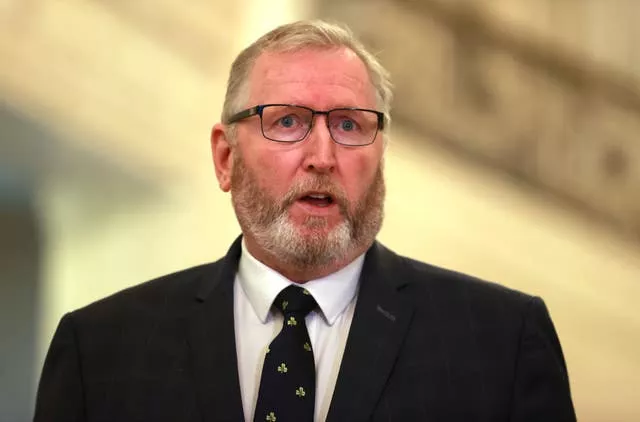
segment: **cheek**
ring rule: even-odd
[[[371,187],[381,160],[378,156],[370,154],[349,157],[341,163],[342,174],[341,181],[346,193],[351,201],[357,201],[363,198]]]
[[[260,153],[256,158],[255,167],[264,187],[278,194],[284,194],[289,188],[295,177],[300,166],[301,154],[297,151],[292,150],[286,151],[268,149]]]

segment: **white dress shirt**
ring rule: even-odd
[[[271,309],[272,303],[281,290],[294,283],[257,260],[248,252],[243,241],[242,252],[234,285],[234,319],[238,369],[244,414],[246,422],[252,422],[258,395],[263,363],[267,347],[280,331],[283,323],[283,316],[279,311]],[[303,285],[312,295],[318,304],[320,309],[311,312],[305,319],[315,358],[316,374],[315,421],[324,421],[327,416],[354,311],[360,274],[364,260],[364,253],[341,270],[325,277],[307,282]]]

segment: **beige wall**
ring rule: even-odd
[[[590,57],[617,70],[638,75],[640,71],[640,57],[636,47],[640,38],[640,29],[636,23],[640,12],[640,3],[636,0],[484,0],[468,0],[500,19],[505,25],[505,29],[532,35],[542,40],[559,45],[569,51]]]
[[[66,158],[40,175],[35,193],[42,230],[42,275],[36,367],[40,367],[54,328],[63,313],[141,281],[221,256],[239,231],[227,196],[218,191],[208,152],[208,130],[219,114],[223,79],[231,57],[247,41],[270,26],[309,13],[298,1],[244,1],[235,16],[230,9],[198,22],[198,28],[213,28],[217,47],[230,43],[229,50],[218,51],[205,61],[197,50],[181,50],[148,20],[143,28],[122,19],[103,4],[68,0],[64,2],[43,2],[3,21],[13,25],[0,25],[0,55],[11,59],[0,64],[0,100],[20,110],[66,141],[56,146],[57,156],[37,156],[44,162]],[[543,296],[548,304],[565,350],[580,421],[640,421],[640,407],[636,404],[640,383],[640,314],[634,301],[640,296],[640,245],[620,238],[558,202],[500,176],[473,166],[396,125],[386,162],[388,185],[387,218],[379,239],[398,252]],[[162,0],[160,10],[183,10],[182,3]],[[85,159],[86,154],[105,162],[99,173]],[[138,17],[145,7],[155,11],[155,2],[118,3],[139,6]],[[548,11],[529,2],[529,6],[543,22]],[[82,28],[87,37],[79,37],[67,28]],[[29,2],[8,2],[20,11]],[[103,46],[117,44],[117,54]],[[177,29],[190,21],[176,19]],[[188,39],[182,39],[184,49],[192,45]],[[514,19],[525,19],[531,15],[520,13]]]

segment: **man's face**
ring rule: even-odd
[[[266,140],[261,133],[259,116],[255,116],[238,124],[235,150],[232,155],[231,182],[232,201],[248,246],[253,253],[257,250],[299,269],[325,267],[354,258],[373,242],[381,226],[384,189],[382,165],[383,141],[380,132],[372,145],[353,147],[338,145],[331,139],[324,116],[316,116],[312,130],[303,141],[289,144]],[[320,110],[342,107],[377,108],[375,93],[364,65],[352,51],[344,48],[327,50],[305,50],[293,53],[265,53],[256,60],[249,82],[249,106],[273,103],[297,104]]]

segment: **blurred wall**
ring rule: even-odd
[[[17,386],[18,373],[0,372],[0,391],[22,391],[14,411],[0,405],[0,421],[28,420],[31,410],[23,398],[32,393],[52,334],[62,314],[123,288],[166,273],[221,257],[239,230],[227,196],[218,190],[208,148],[209,127],[218,120],[228,65],[240,48],[273,25],[312,14],[310,3],[282,0],[270,3],[246,0],[234,6],[215,2],[196,2],[199,13],[182,14],[183,4],[174,0],[102,3],[67,0],[63,2],[8,2],[6,10],[18,10],[23,21],[0,27],[0,56],[12,59],[0,62],[0,100],[11,112],[21,116],[16,136],[0,136],[0,161],[2,178],[13,177],[33,208],[23,207],[24,237],[30,248],[23,254],[29,274],[7,276],[3,260],[2,291],[4,300],[25,304],[18,311],[5,306],[0,317],[18,321],[24,341],[3,325],[2,335],[4,367],[22,368],[32,387]],[[386,219],[380,239],[395,251],[543,296],[549,306],[565,350],[580,421],[640,421],[640,410],[634,401],[640,382],[640,314],[632,302],[640,292],[640,246],[622,238],[552,199],[496,172],[475,166],[419,134],[395,125],[386,159],[388,194]],[[191,23],[215,50],[208,55],[191,47],[200,37],[177,36]],[[151,16],[174,17],[174,36]],[[15,226],[5,212],[4,224]],[[9,252],[21,250],[10,243]],[[73,28],[84,30],[80,38]],[[12,253],[2,252],[13,262]]]
[[[36,353],[38,298],[38,283],[40,279],[39,233],[30,198],[26,197],[22,186],[11,186],[5,181],[0,183],[0,342],[0,421],[24,421],[25,411],[33,405],[34,386],[32,381],[37,372],[35,365]]]

